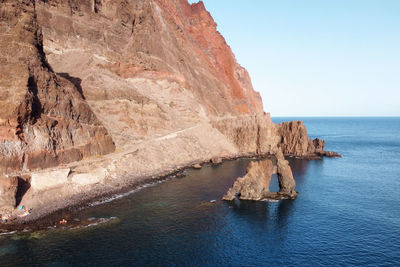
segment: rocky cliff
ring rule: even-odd
[[[216,28],[216,24],[201,2],[192,5],[185,0],[68,0],[0,0],[0,174],[8,175],[13,182],[4,176],[5,191],[13,193],[16,175],[31,186],[21,202],[38,208],[44,202],[50,203],[48,209],[56,209],[69,204],[50,201],[58,198],[71,199],[76,196],[87,198],[90,191],[105,192],[171,172],[183,166],[217,157],[229,158],[252,155],[276,155],[281,151],[286,155],[300,156],[323,155],[324,143],[319,140],[309,141],[304,125],[300,123],[275,125],[268,114],[264,113],[260,95],[253,88],[247,71],[238,64],[230,48]]]
[[[177,129],[190,127],[199,122],[208,121],[211,117],[263,113],[262,102],[259,94],[253,90],[248,73],[237,62],[225,40],[216,30],[216,24],[202,3],[190,5],[186,0],[105,1],[54,1],[36,1],[37,18],[42,28],[44,50],[53,69],[62,76],[68,78],[78,86],[94,112],[111,134],[118,147],[129,142],[135,142],[173,131]]]
[[[287,156],[292,156],[308,158],[318,158],[322,156],[333,157],[342,157],[338,153],[329,151],[325,151],[325,141],[318,138],[312,139],[308,138],[307,129],[302,121],[292,121],[290,122],[284,122],[277,125],[277,131],[280,138],[278,145],[283,154]]]
[[[0,96],[1,108],[0,117],[0,172],[11,172],[49,167],[78,160],[88,156],[109,153],[114,151],[114,145],[111,137],[93,113],[77,87],[67,80],[55,74],[47,62],[43,47],[43,38],[40,26],[37,21],[37,15],[34,1],[1,1],[0,12]]]

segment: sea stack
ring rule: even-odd
[[[265,199],[270,200],[293,199],[297,196],[297,192],[294,190],[296,185],[289,163],[285,159],[280,149],[275,155],[270,158],[254,162],[250,162],[247,168],[247,174],[243,177],[239,177],[235,182],[232,188],[229,189],[226,195],[221,199],[230,201],[235,199],[237,197],[243,200],[261,200]],[[280,188],[279,192],[270,192],[269,189],[270,182],[273,174],[278,174],[279,188]]]

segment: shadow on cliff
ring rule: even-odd
[[[84,100],[86,99],[83,93],[82,87],[81,85],[82,81],[81,79],[77,77],[73,77],[68,74],[70,73],[58,73],[56,74],[68,80],[73,84],[74,84],[80,94]]]
[[[17,208],[18,206],[21,202],[23,197],[27,191],[28,191],[31,186],[29,182],[19,177],[18,178],[18,183],[17,190],[15,195],[16,203]]]

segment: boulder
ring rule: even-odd
[[[319,154],[324,152],[325,145],[325,141],[318,138],[314,138],[316,139],[309,139],[309,142],[307,151],[309,154],[313,154],[314,153]]]
[[[195,169],[201,169],[202,168],[201,164],[194,164],[193,167]]]
[[[217,165],[222,163],[222,159],[219,157],[212,157],[214,158],[210,158],[212,159],[210,160],[212,164]]]

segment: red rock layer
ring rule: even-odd
[[[39,20],[44,32],[44,38],[59,47],[86,50],[103,56],[114,63],[104,63],[103,67],[107,68],[124,78],[138,77],[149,71],[157,80],[159,74],[163,76],[167,75],[178,81],[184,87],[192,91],[203,105],[210,115],[263,113],[263,107],[260,95],[254,91],[247,71],[238,64],[230,48],[216,28],[216,24],[201,2],[191,5],[185,0],[145,0],[141,1],[125,0],[103,0],[99,1],[85,0],[80,1],[42,0],[37,0]]]
[[[168,0],[155,0],[164,10],[170,20],[175,22],[179,28],[185,32],[195,49],[196,55],[193,56],[204,58],[210,67],[217,75],[219,79],[230,87],[230,92],[224,92],[226,97],[230,97],[239,102],[235,107],[235,111],[240,114],[248,113],[263,113],[263,108],[262,101],[259,93],[254,91],[250,79],[248,72],[237,63],[235,57],[226,42],[224,38],[217,30],[217,26],[210,14],[206,9],[202,1],[190,5],[186,0],[180,0],[175,3]]]

